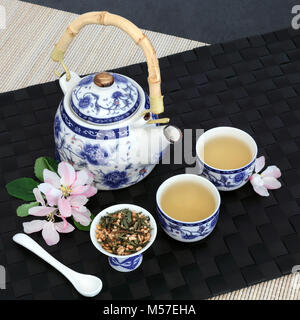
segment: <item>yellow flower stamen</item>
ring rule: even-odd
[[[47,220],[50,222],[55,222],[54,213],[55,211],[51,213],[46,216]]]
[[[61,188],[62,193],[64,197],[68,197],[71,193],[72,190],[71,187],[62,185]]]

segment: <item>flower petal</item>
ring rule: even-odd
[[[272,177],[263,177],[264,186],[268,189],[277,189],[281,187],[281,184],[276,178]]]
[[[262,156],[258,158],[257,158],[255,162],[255,172],[257,173],[261,171],[265,165],[265,158],[266,157]]]
[[[34,220],[30,222],[24,222],[23,224],[24,232],[28,234],[40,231],[42,230],[45,223],[47,223],[47,221],[45,220]]]
[[[60,198],[58,201],[58,208],[61,215],[65,217],[70,217],[72,212],[71,207],[71,205],[68,199],[64,198]]]
[[[28,210],[28,214],[30,215],[39,216],[46,216],[55,210],[56,209],[52,207],[42,206],[35,206],[37,207],[33,207]]]
[[[48,204],[51,206],[57,205],[58,200],[62,195],[62,194],[61,190],[54,188],[51,184],[47,183],[41,183],[38,187],[41,192],[45,194]]]
[[[79,206],[77,207],[73,207],[76,211],[82,213],[86,213],[88,211],[87,207],[83,206]]]
[[[58,175],[54,172],[44,168],[43,173],[44,182],[47,183],[51,184],[54,187],[58,189],[59,187],[60,189],[60,179]]]
[[[45,194],[47,201],[50,206],[54,206],[58,204],[58,200],[62,197],[62,192],[60,190],[53,188]]]
[[[88,190],[90,186],[88,185],[84,186],[77,186],[73,188],[72,187],[71,195],[80,195],[84,193]]]
[[[59,234],[55,228],[54,223],[50,221],[48,222],[46,222],[43,227],[42,235],[44,239],[49,246],[54,245],[58,243],[60,238]]]
[[[255,174],[257,173],[253,174],[250,178],[250,181],[253,186],[255,185],[258,186],[263,186],[264,184],[264,183],[260,174]]]
[[[260,174],[264,177],[272,177],[277,178],[281,177],[281,173],[280,169],[276,166],[272,165],[273,166],[269,166]]]
[[[262,196],[269,196],[269,193],[266,187],[262,186],[260,186],[254,185],[253,188],[255,192]]]
[[[58,166],[58,172],[61,178],[60,181],[61,185],[70,186],[72,185],[75,180],[75,171],[73,167],[69,163],[65,162],[61,162]]]
[[[55,223],[55,227],[58,232],[63,233],[67,233],[72,232],[75,228],[69,223],[68,223],[65,225],[64,221],[59,222]]]
[[[60,217],[63,221],[63,228],[66,228],[68,223],[67,219],[63,216],[61,215]]]
[[[43,206],[45,206],[45,202],[42,195],[41,194],[40,190],[38,188],[34,188],[33,191],[33,193],[37,201]]]
[[[86,185],[89,179],[88,171],[84,169],[75,173],[76,178],[75,179],[74,184],[73,182],[72,187],[81,186]]]
[[[93,187],[94,186],[89,186],[88,190],[87,190],[80,195],[82,195],[88,197],[88,198],[94,196],[97,192],[98,191],[97,188]]]
[[[87,197],[80,195],[74,195],[76,196],[71,196],[68,198],[71,205],[72,206],[78,207],[81,206],[85,205],[88,201]]]
[[[38,189],[43,193],[45,194],[53,188],[53,186],[51,184],[47,183],[42,183],[38,185]]]
[[[84,226],[88,226],[90,224],[91,220],[90,216],[91,214],[89,210],[87,208],[87,211],[83,212],[79,212],[78,210],[72,209],[72,214],[75,220],[76,221],[80,223],[80,224]]]

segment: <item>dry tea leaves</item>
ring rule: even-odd
[[[128,209],[124,209],[111,213],[109,213],[101,218],[96,230],[96,239],[107,252],[118,255],[129,255],[138,252],[147,245],[151,237],[151,233],[150,218],[140,212],[132,211]]]

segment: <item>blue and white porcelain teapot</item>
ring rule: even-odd
[[[147,37],[131,22],[119,16],[104,12],[91,12],[80,16],[71,23],[51,53],[51,59],[60,62],[65,70],[65,74],[61,76],[59,82],[64,94],[55,116],[54,128],[57,160],[71,162],[77,169],[86,168],[93,173],[97,188],[103,190],[117,189],[127,187],[140,181],[152,171],[168,144],[179,140],[181,136],[180,130],[173,126],[159,124],[168,123],[169,119],[158,119],[157,114],[163,112],[163,99],[160,89],[161,78],[158,62],[155,51]],[[68,70],[63,61],[64,54],[74,36],[86,25],[92,23],[117,26],[127,32],[144,51],[148,65],[149,75],[148,80],[149,84],[150,98],[134,80],[121,74],[103,72],[90,75],[81,78],[74,72]]]

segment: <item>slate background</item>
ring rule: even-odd
[[[292,17],[291,10],[294,5],[299,4],[298,0],[184,0],[109,0],[23,0],[25,1],[50,7],[80,14],[90,11],[100,11],[104,10],[124,16],[142,28],[208,43],[217,43],[257,34],[275,31],[290,26]]]

